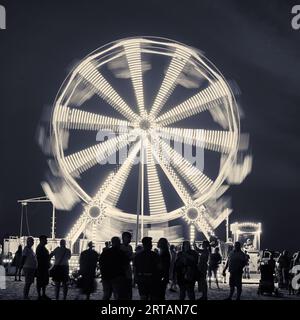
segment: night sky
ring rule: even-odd
[[[52,104],[60,86],[75,62],[102,45],[125,37],[146,35],[170,38],[199,49],[214,63],[227,79],[234,79],[242,92],[240,100],[245,116],[242,123],[242,131],[250,133],[251,152],[254,158],[252,173],[241,185],[232,187],[228,193],[232,198],[233,211],[231,221],[261,221],[263,225],[262,247],[276,249],[288,248],[292,251],[300,249],[299,185],[300,177],[300,132],[299,128],[300,104],[300,32],[291,28],[291,10],[296,1],[226,1],[222,0],[169,1],[165,0],[81,1],[54,1],[0,0],[0,4],[5,6],[7,11],[7,30],[0,30],[0,126],[1,138],[0,237],[19,234],[20,208],[16,200],[44,195],[40,185],[47,166],[45,157],[35,141],[36,129],[44,107]],[[46,203],[28,207],[30,232],[35,235],[42,233],[50,234],[50,223],[51,207]],[[76,213],[58,212],[57,235],[62,237],[74,221]]]

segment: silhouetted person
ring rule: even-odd
[[[105,245],[102,250],[102,252],[103,252],[108,249],[109,249],[111,244],[110,245],[110,241],[105,241],[104,245],[105,243]]]
[[[54,265],[52,271],[52,278],[55,283],[55,286],[56,300],[59,300],[60,288],[62,284],[63,290],[63,299],[66,300],[68,291],[69,269],[69,261],[71,257],[71,253],[70,249],[66,248],[66,242],[63,238],[60,242],[60,246],[54,249],[54,250],[50,255],[50,260],[54,255],[55,259]]]
[[[133,259],[133,277],[134,277],[133,282],[133,286],[134,288],[137,284],[136,274],[135,270],[134,257],[138,254],[143,251],[143,246],[141,245],[137,245],[135,249],[135,251]]]
[[[239,242],[235,242],[234,249],[229,255],[224,269],[223,274],[225,277],[227,268],[229,269],[230,274],[229,283],[230,289],[230,293],[228,299],[228,301],[232,299],[234,292],[236,286],[237,290],[237,300],[240,300],[241,295],[242,291],[242,281],[243,269],[246,264],[246,256],[241,250],[241,245]]]
[[[180,290],[179,299],[184,300],[187,293],[189,300],[195,300],[195,293],[194,289],[197,276],[197,271],[198,253],[191,249],[190,241],[184,241],[182,245],[182,250],[177,254],[177,258],[175,264],[175,271],[178,285]]]
[[[278,265],[280,280],[280,284],[279,282],[280,287],[287,289],[288,287],[289,269],[290,265],[290,261],[289,254],[287,250],[284,250],[280,256],[278,260]]]
[[[144,237],[142,240],[143,247],[143,251],[137,254],[134,259],[135,271],[135,276],[137,281],[139,294],[141,300],[154,300],[158,299],[159,295],[159,257],[157,253],[152,250],[152,237]]]
[[[218,273],[219,265],[220,265],[222,261],[222,257],[220,253],[219,254],[219,249],[217,246],[214,251],[215,252],[211,254],[209,258],[208,276],[209,284],[209,288],[211,288],[211,277],[214,276],[215,278],[216,284],[218,289],[221,289],[219,288],[218,279]]]
[[[121,249],[127,256],[130,262],[126,271],[126,278],[124,286],[124,292],[126,296],[126,300],[132,300],[132,287],[133,283],[132,276],[132,271],[131,264],[130,264],[133,260],[133,250],[131,245],[130,244],[132,236],[129,232],[123,232],[122,235],[122,240]]]
[[[87,300],[91,299],[90,298],[91,293],[95,292],[96,286],[95,277],[96,269],[99,258],[99,256],[97,252],[93,249],[94,245],[92,241],[91,240],[88,244],[88,249],[81,252],[79,260],[79,273],[81,276],[80,285],[81,293],[86,295]]]
[[[170,265],[169,278],[171,282],[171,285],[169,290],[172,292],[176,292],[176,281],[175,268],[175,264],[177,256],[176,247],[173,245],[171,245],[170,248],[170,252],[171,258]]]
[[[38,299],[41,300],[46,300],[50,299],[46,294],[46,288],[49,283],[49,275],[50,261],[50,257],[49,252],[46,247],[47,241],[47,236],[43,235],[38,238],[40,242],[36,249],[36,255],[38,263],[37,271],[36,275],[37,279],[37,287]]]
[[[29,294],[30,288],[33,282],[34,282],[35,274],[37,267],[37,260],[36,255],[32,249],[32,247],[34,244],[34,240],[31,236],[27,238],[27,243],[23,251],[22,256],[22,265],[24,273],[25,278],[24,295],[24,300],[28,300],[29,298]]]
[[[19,245],[17,251],[16,250],[14,258],[12,264],[14,267],[15,265],[15,281],[21,281],[22,263],[22,245]],[[19,279],[16,278],[18,277]]]
[[[119,237],[113,237],[111,240],[112,247],[102,252],[100,256],[99,262],[102,280],[103,290],[103,300],[110,300],[112,294],[113,292],[115,300],[126,300],[126,296],[127,292],[125,292],[126,282],[126,273],[128,269],[129,259],[125,253],[120,249],[121,243]]]
[[[207,290],[208,292],[207,280],[208,262],[211,248],[210,247],[210,243],[206,240],[204,240],[202,244],[202,249],[197,248],[196,244],[195,246],[195,250],[199,253],[198,266],[198,291],[202,293],[202,297],[198,300],[207,300]]]
[[[244,278],[246,279],[250,279],[250,256],[247,251],[247,250],[244,251],[246,258],[246,264],[244,268]]]
[[[165,300],[165,294],[167,286],[169,282],[169,277],[171,258],[169,247],[169,244],[166,238],[160,238],[158,242],[157,246],[159,250],[159,269],[160,273],[159,294],[158,298],[161,300]]]

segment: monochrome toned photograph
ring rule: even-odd
[[[247,1],[229,0],[146,1],[142,0],[105,1],[99,0],[0,0],[0,90],[1,120],[0,259],[0,305],[11,309],[14,304],[30,309],[37,305],[82,309],[93,307],[97,316],[115,319],[162,316],[195,318],[206,308],[211,311],[215,304],[227,309],[244,301],[269,301],[293,304],[300,302],[300,220],[299,216],[300,146],[299,118],[300,114],[300,1],[276,0]]]

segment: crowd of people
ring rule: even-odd
[[[134,252],[131,243],[131,236],[130,232],[124,232],[121,238],[113,237],[110,242],[106,242],[101,253],[96,252],[92,241],[88,243],[88,248],[81,253],[79,259],[79,268],[76,279],[76,285],[86,297],[86,299],[90,299],[90,295],[97,290],[96,272],[100,269],[101,282],[103,289],[103,300],[110,300],[113,296],[114,300],[132,300],[132,289],[137,286],[138,292],[141,300],[165,300],[167,288],[173,292],[178,292],[178,299],[183,300],[187,297],[191,300],[195,300],[195,289],[202,293],[199,300],[208,300],[208,288],[211,288],[213,278],[217,289],[220,289],[218,279],[220,273],[225,279],[227,270],[229,271],[229,282],[230,292],[227,299],[232,300],[236,288],[236,299],[240,300],[242,292],[242,279],[249,262],[249,255],[243,251],[239,242],[235,242],[233,250],[228,255],[225,266],[221,269],[223,259],[218,246],[212,246],[210,242],[205,240],[200,246],[184,240],[179,250],[173,245],[169,245],[167,238],[160,238],[155,249],[153,249],[152,237],[144,237],[141,245],[137,246]],[[69,261],[71,257],[71,251],[66,247],[66,240],[60,240],[60,245],[51,253],[46,249],[47,237],[41,235],[35,253],[33,249],[34,241],[33,237],[28,237],[26,245],[24,249],[20,246],[15,254],[13,263],[16,268],[15,281],[21,281],[21,269],[25,275],[24,294],[24,299],[29,299],[30,288],[36,277],[36,286],[38,299],[45,300],[51,299],[45,293],[51,277],[55,285],[55,299],[60,299],[60,289],[63,288],[63,299],[67,299],[69,280]],[[300,264],[300,253],[291,260],[285,250],[278,259],[280,278],[280,285],[288,288],[290,267]],[[274,261],[271,256],[269,265]]]
[[[60,246],[50,253],[46,247],[47,243],[47,236],[43,235],[39,237],[39,242],[35,253],[33,249],[34,241],[33,237],[28,237],[24,249],[20,245],[15,255],[12,264],[16,267],[15,276],[15,281],[21,281],[21,271],[23,270],[25,281],[23,293],[24,300],[28,300],[31,286],[36,278],[36,286],[39,300],[47,300],[51,299],[46,295],[46,289],[49,283],[50,275],[55,283],[55,291],[56,299],[59,300],[60,288],[63,287],[63,299],[66,299],[68,290],[69,272],[69,261],[71,257],[71,253],[70,249],[66,248],[66,240],[60,240]],[[51,267],[51,260],[54,256],[54,263]]]

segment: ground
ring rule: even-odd
[[[257,295],[257,289],[258,285],[256,284],[247,283],[243,285],[243,289],[242,300],[270,300],[274,299],[279,300],[300,300],[300,295],[289,295],[287,291],[282,290],[279,297],[273,297],[263,296]],[[18,300],[22,299],[22,294],[24,283],[24,281],[20,282],[15,282],[13,277],[7,277],[6,285],[6,289],[0,289],[0,300]],[[215,285],[210,289],[208,294],[208,298],[212,300],[221,300],[225,299],[228,295],[229,291],[228,284],[224,284],[220,284],[221,289],[218,291]],[[68,300],[81,299],[85,298],[79,294],[78,289],[72,287],[69,289]],[[101,282],[98,282],[98,286],[97,290],[91,297],[92,300],[101,300],[102,294],[102,287]],[[178,300],[178,293],[173,293],[167,290],[167,300]],[[49,297],[54,298],[54,288],[52,284],[50,284],[47,289],[47,293]],[[37,299],[37,295],[35,285],[31,287],[30,296],[32,300]],[[136,301],[139,299],[137,289],[133,289],[133,297]],[[200,297],[201,294],[196,291],[196,298]]]

